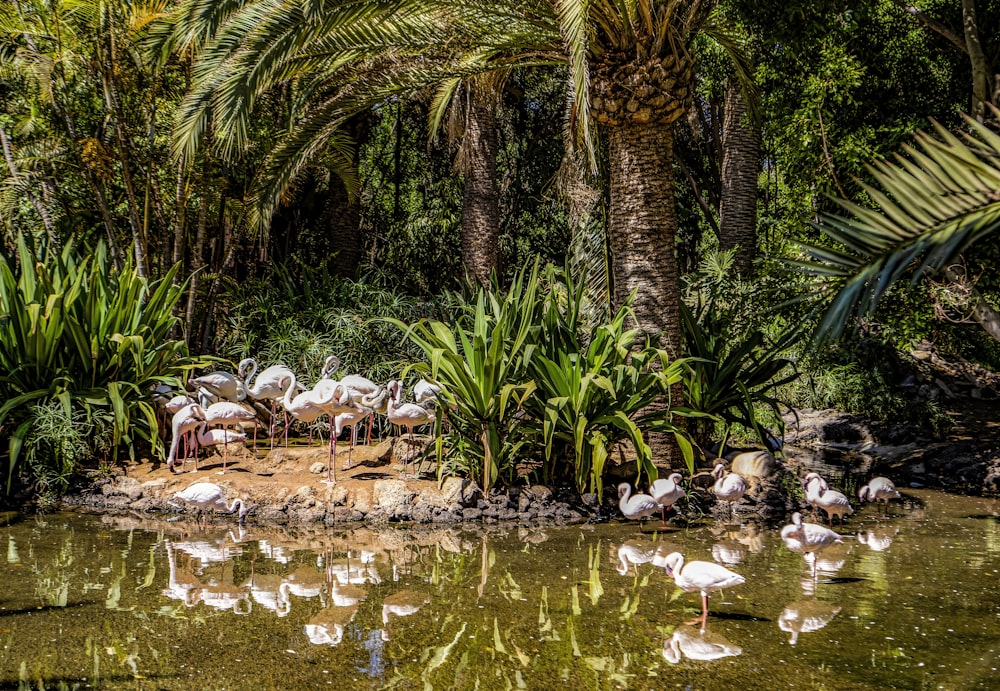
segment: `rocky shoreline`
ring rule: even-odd
[[[190,509],[172,504],[172,495],[196,481],[211,481],[223,486],[230,498],[241,496],[251,507],[248,522],[279,525],[307,524],[328,526],[363,523],[375,526],[391,523],[434,524],[469,523],[531,525],[565,525],[619,518],[615,483],[630,480],[631,470],[625,466],[611,472],[602,503],[594,494],[579,495],[570,488],[554,488],[541,485],[497,488],[485,495],[472,479],[455,477],[445,478],[441,484],[427,472],[416,478],[401,475],[409,469],[403,461],[414,453],[405,440],[397,439],[353,450],[352,471],[338,470],[338,482],[333,486],[321,483],[326,471],[327,450],[314,446],[277,449],[260,457],[247,449],[229,450],[228,471],[220,475],[222,457],[214,452],[196,472],[173,474],[160,463],[147,461],[127,468],[123,474],[92,478],[89,483],[63,498],[69,508],[109,513],[172,514],[192,513]],[[736,507],[739,514],[772,523],[786,519],[789,513],[805,506],[798,478],[813,469],[841,475],[845,485],[863,484],[863,479],[881,473],[893,478],[899,488],[928,487],[975,495],[1000,492],[1000,441],[968,433],[970,427],[995,425],[980,419],[961,421],[947,440],[933,440],[913,429],[902,430],[833,411],[801,410],[788,423],[785,447],[770,469],[751,480],[751,490]],[[687,499],[669,520],[679,526],[707,515],[728,516],[729,505],[719,505],[708,491],[713,480],[704,467],[690,479]],[[341,450],[335,462],[339,469],[348,452]]]

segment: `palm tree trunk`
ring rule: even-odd
[[[500,232],[499,196],[496,184],[497,128],[494,104],[490,102],[487,90],[472,88],[465,132],[462,145],[466,154],[461,229],[462,257],[467,276],[482,282],[487,281],[491,271],[500,269],[499,236]]]
[[[672,165],[673,135],[671,127],[662,123],[632,124],[608,128],[608,162],[610,178],[610,196],[608,226],[613,280],[613,301],[616,308],[624,304],[633,290],[638,291],[632,306],[638,326],[651,335],[661,334],[660,344],[674,359],[682,355],[679,272],[675,244],[678,225],[674,196],[674,179]],[[663,434],[649,438],[656,466],[679,467],[681,458],[677,445]],[[671,391],[671,405],[683,405],[683,391],[680,386]]]
[[[738,86],[730,85],[726,88],[722,138],[722,184],[719,214],[720,218],[719,229],[720,249],[727,250],[738,247],[733,266],[734,270],[745,278],[750,277],[753,259],[756,255],[756,234],[759,158],[761,139],[759,127],[746,119],[746,105]]]

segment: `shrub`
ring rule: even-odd
[[[177,266],[156,282],[140,277],[130,264],[113,271],[103,242],[91,252],[78,252],[74,244],[67,244],[59,254],[43,252],[36,258],[23,236],[18,239],[16,260],[0,255],[0,392],[5,402],[0,408],[0,429],[9,442],[7,489],[9,493],[26,445],[32,474],[52,486],[47,477],[65,478],[67,466],[100,449],[93,436],[79,431],[110,420],[110,452],[115,455],[122,444],[134,460],[138,441],[146,441],[162,453],[150,390],[159,382],[179,387],[179,375],[188,367],[185,343],[169,338],[176,319],[171,315],[184,286],[174,285]],[[67,453],[65,445],[52,442],[59,429],[90,439],[86,454]],[[65,487],[61,479],[54,485]],[[54,405],[61,411],[56,418]]]

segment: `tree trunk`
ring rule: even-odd
[[[756,252],[756,234],[759,158],[761,139],[759,127],[748,121],[745,102],[739,88],[730,84],[726,90],[722,137],[722,166],[719,233],[720,249],[727,250],[738,247],[733,266],[734,270],[745,278],[750,276]]]
[[[679,273],[675,245],[678,224],[675,207],[672,162],[673,134],[669,125],[655,124],[629,124],[608,128],[610,191],[608,231],[612,256],[611,263],[614,284],[613,301],[616,308],[623,305],[633,290],[638,289],[633,308],[638,326],[651,335],[661,334],[660,344],[674,359],[682,355]],[[655,435],[649,441],[657,467],[680,467],[681,459],[678,447],[664,435]],[[683,405],[683,390],[676,386],[672,393],[671,405]]]
[[[463,169],[465,173],[461,227],[462,257],[467,276],[482,283],[488,280],[491,271],[500,269],[499,236],[500,232],[499,196],[496,184],[497,130],[494,104],[490,102],[489,92],[473,88],[471,93],[465,132],[462,144],[465,156]]]
[[[347,189],[339,177],[333,174],[330,180],[328,193],[326,214],[328,221],[330,241],[335,251],[330,261],[330,269],[335,275],[348,278],[356,278],[363,256],[363,248],[360,211],[358,203],[350,199]]]
[[[979,37],[978,25],[974,0],[962,0],[964,36],[971,64],[973,88],[971,107],[971,114],[978,122],[983,122],[986,110],[985,106],[991,99],[990,80],[987,67],[987,63]]]

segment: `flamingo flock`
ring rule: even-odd
[[[350,428],[350,448],[345,469],[350,469],[353,450],[358,442],[358,425],[367,422],[369,444],[376,415],[381,415],[391,423],[405,429],[409,443],[408,456],[403,467],[404,475],[411,458],[415,429],[431,424],[435,418],[434,407],[441,389],[437,384],[422,379],[413,387],[414,402],[404,401],[404,381],[396,379],[382,386],[361,375],[350,374],[334,379],[340,360],[331,355],[326,361],[319,379],[312,388],[305,388],[303,379],[286,366],[279,364],[260,369],[256,359],[248,358],[240,362],[236,373],[216,371],[188,379],[186,391],[176,393],[161,385],[153,394],[163,416],[170,416],[171,437],[166,466],[173,472],[182,472],[192,459],[197,472],[199,447],[222,446],[223,465],[220,475],[227,471],[230,444],[243,444],[252,429],[254,454],[257,450],[258,428],[265,427],[258,419],[258,403],[262,414],[267,417],[266,429],[272,450],[278,434],[279,424],[283,424],[283,439],[287,447],[289,428],[294,424],[308,425],[310,445],[316,424],[323,420],[327,421],[330,435],[326,483],[335,484],[335,442],[345,428]]]

